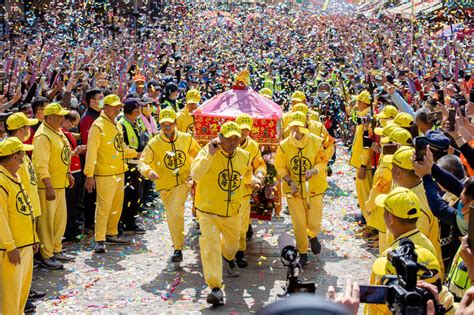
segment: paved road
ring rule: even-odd
[[[249,244],[249,267],[242,271],[239,278],[224,278],[225,283],[226,305],[215,310],[204,302],[208,291],[204,283],[200,261],[198,235],[194,228],[189,210],[186,218],[187,246],[184,252],[184,262],[178,267],[168,261],[172,251],[170,238],[161,204],[158,199],[155,210],[143,216],[144,223],[149,230],[145,235],[133,237],[131,245],[126,247],[109,247],[106,255],[93,255],[91,240],[85,240],[80,244],[67,245],[66,249],[77,255],[76,261],[65,265],[65,270],[52,271],[36,268],[33,287],[48,291],[48,297],[36,305],[39,313],[99,312],[104,313],[155,313],[173,312],[227,314],[242,314],[254,312],[264,305],[275,300],[285,280],[286,272],[280,261],[277,243],[278,235],[284,232],[291,232],[291,221],[285,214],[270,221],[253,221],[255,236]],[[322,239],[323,249],[318,258],[310,253],[310,263],[300,277],[307,281],[314,281],[317,285],[317,295],[324,295],[329,285],[336,285],[341,289],[348,277],[363,283],[368,283],[370,267],[374,259],[374,251],[367,248],[362,240],[355,235],[356,225],[350,218],[356,210],[353,173],[347,165],[347,155],[342,147],[338,147],[339,156],[334,167],[334,174],[330,179],[330,188],[325,198]]]

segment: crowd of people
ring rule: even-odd
[[[469,289],[474,271],[474,257],[468,244],[469,214],[474,205],[473,157],[474,107],[472,37],[444,37],[436,33],[454,18],[442,10],[428,20],[407,21],[397,16],[372,18],[339,13],[327,15],[281,5],[222,8],[199,3],[165,7],[159,20],[143,14],[132,19],[118,15],[114,9],[104,14],[90,9],[87,2],[61,3],[31,20],[11,24],[0,45],[0,251],[1,307],[4,314],[35,310],[32,301],[45,295],[30,289],[34,263],[50,269],[62,269],[75,258],[63,248],[63,241],[81,242],[85,236],[94,239],[94,254],[106,254],[107,245],[128,245],[127,235],[147,233],[138,218],[159,195],[164,207],[173,245],[171,262],[183,262],[185,201],[191,196],[200,236],[200,251],[204,278],[211,291],[206,300],[214,306],[224,304],[222,262],[229,276],[239,277],[239,269],[247,267],[246,241],[249,235],[250,199],[264,187],[268,173],[259,139],[252,137],[253,117],[243,113],[220,126],[218,137],[206,143],[194,137],[194,111],[206,101],[229,89],[254,89],[283,108],[279,144],[271,146],[278,185],[291,217],[301,269],[308,264],[308,247],[316,255],[321,252],[320,234],[327,180],[336,154],[336,140],[350,148],[360,215],[356,219],[369,246],[379,250],[380,256],[373,265],[371,284],[381,284],[384,276],[395,272],[386,255],[398,247],[400,240],[408,238],[414,242],[419,259],[431,270],[430,277],[420,272],[419,279],[436,286],[437,302],[453,313],[459,300],[474,297]],[[373,304],[366,307],[366,313],[388,313],[386,306]]]

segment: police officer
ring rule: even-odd
[[[168,225],[173,243],[174,248],[174,252],[171,259],[174,263],[183,261],[182,251],[184,243],[184,216],[185,204],[188,194],[188,184],[190,181],[190,171],[192,159],[198,154],[200,147],[190,134],[176,130],[176,114],[172,108],[166,108],[160,111],[159,118],[159,122],[161,129],[160,133],[156,136],[152,138],[145,148],[139,162],[138,167],[141,174],[147,178],[155,182],[155,189],[160,191],[160,196],[165,208]]]
[[[252,172],[249,153],[239,147],[241,136],[241,130],[235,122],[226,122],[220,127],[219,138],[211,140],[208,145],[203,147],[193,162],[191,168],[191,175],[196,184],[195,206],[197,211],[197,217],[201,228],[200,245],[201,257],[204,276],[207,284],[212,290],[207,297],[207,302],[214,305],[223,305],[222,278],[222,256],[225,260],[228,275],[235,277],[239,275],[239,270],[234,258],[239,246],[240,226],[240,219],[239,210],[243,200],[244,187],[251,184]]]

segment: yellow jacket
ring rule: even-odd
[[[350,165],[358,169],[362,166],[367,166],[368,169],[372,167],[371,163],[372,151],[369,149],[363,149],[363,138],[364,128],[363,124],[359,124],[356,128],[354,140],[352,147],[352,151],[350,161]],[[371,108],[366,108],[365,110],[357,112],[357,117],[365,117],[369,112]]]
[[[309,132],[323,139],[323,145],[325,152],[325,153],[329,160],[332,156],[333,156],[335,148],[334,147],[334,140],[329,134],[323,123],[311,119],[308,125]]]
[[[38,243],[39,239],[36,232],[35,217],[31,202],[18,174],[14,176],[2,166],[0,166],[0,250],[9,251]]]
[[[250,154],[250,159],[253,172],[253,175],[257,175],[257,173],[261,172],[263,176],[266,176],[266,170],[267,172],[266,164],[261,155],[258,143],[254,140],[249,137],[247,137],[244,143],[240,145],[240,149],[241,148],[246,151]],[[252,194],[252,186],[247,187],[247,185],[244,189],[244,197]]]
[[[43,190],[45,186],[42,180],[45,178],[50,178],[53,188],[58,189],[62,189],[69,186],[68,175],[71,157],[71,148],[68,139],[61,130],[57,131],[54,130],[45,123],[42,123],[36,132],[33,141],[34,147],[32,157],[38,180],[38,187]]]
[[[137,152],[125,145],[121,123],[111,121],[102,111],[99,118],[95,120],[90,129],[88,138],[87,147],[86,160],[84,168],[84,173],[87,177],[100,176],[110,176],[122,174],[128,170],[127,166],[126,159],[137,157]]]
[[[302,193],[301,198],[307,198],[306,183],[306,171],[314,168],[318,168],[318,174],[309,180],[309,197],[323,194],[327,188],[326,168],[328,160],[325,154],[323,146],[323,139],[308,132],[300,141],[291,136],[281,141],[276,153],[275,160],[275,167],[280,178],[289,175],[294,182],[299,186]],[[291,187],[283,180],[283,193],[291,193]]]
[[[177,127],[178,131],[188,133],[192,135],[193,135],[194,131],[194,122],[195,124],[194,116],[193,114],[189,112],[188,108],[185,107],[177,113],[176,118]]]
[[[23,156],[24,161],[18,171],[18,174],[21,180],[25,187],[25,189],[30,199],[33,211],[35,218],[41,216],[41,209],[40,200],[38,192],[38,188],[36,176],[33,165],[30,159],[27,155]]]
[[[386,226],[383,217],[384,208],[378,207],[375,203],[376,197],[381,194],[388,194],[391,190],[392,182],[392,178],[391,163],[383,162],[383,156],[381,156],[379,160],[379,165],[376,170],[374,174],[373,180],[373,184],[370,192],[369,197],[365,204],[368,212],[369,212],[368,226],[372,227],[382,232],[386,232]]]
[[[162,131],[151,139],[143,151],[139,161],[138,168],[141,174],[148,178],[149,173],[153,170],[161,177],[155,181],[155,190],[169,190],[176,186],[187,182],[190,175],[190,171],[192,159],[198,154],[200,147],[190,134],[175,130],[175,139],[172,141],[165,136]]]
[[[209,154],[208,150],[208,146],[204,146],[191,164],[191,177],[196,181],[195,204],[196,209],[200,211],[226,217],[232,216],[239,211],[243,199],[244,185],[250,185],[251,181],[252,172],[249,153],[238,147],[231,157],[221,149],[217,151],[214,155]]]

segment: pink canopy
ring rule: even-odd
[[[199,140],[209,140],[217,136],[221,124],[229,120],[234,120],[236,116],[242,113],[246,113],[254,119],[254,125],[251,134],[252,138],[261,143],[277,143],[280,136],[280,126],[279,122],[282,115],[282,110],[280,106],[251,89],[232,89],[218,95],[207,101],[195,111],[195,137]]]

